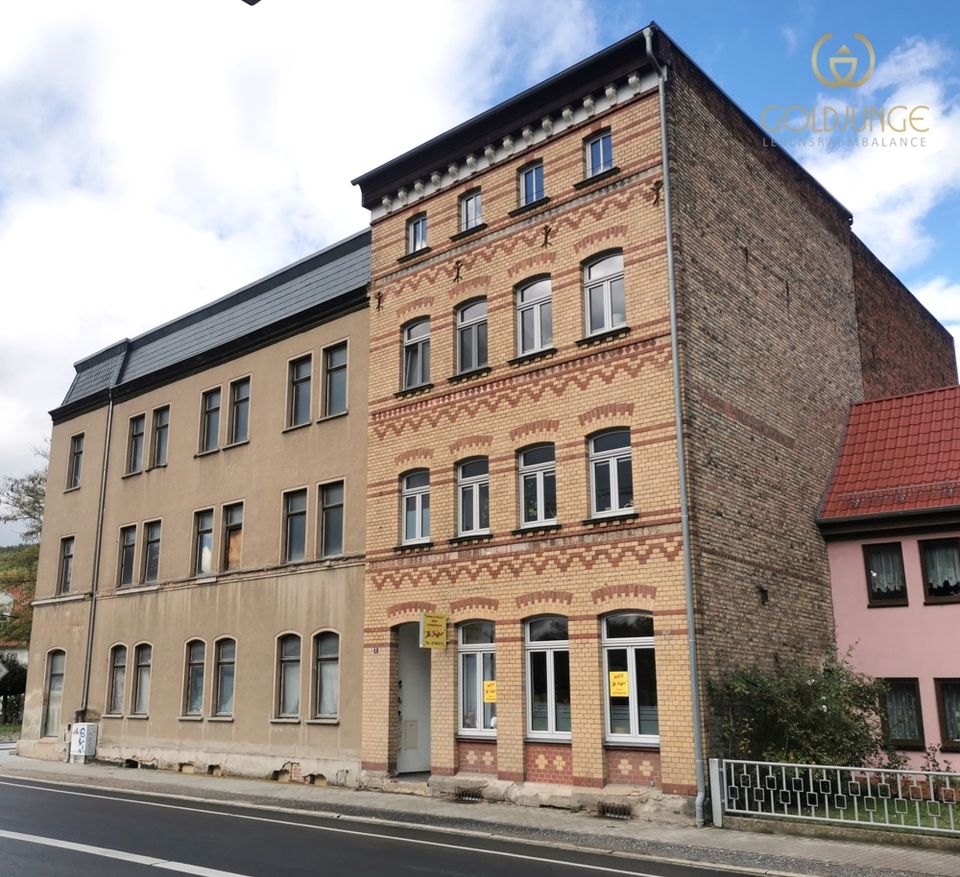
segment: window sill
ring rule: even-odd
[[[125,717],[129,720],[142,721],[149,720],[149,714],[132,714]]]
[[[301,719],[298,717],[276,717],[270,719],[270,724],[297,725],[301,723]]]
[[[333,414],[329,414],[321,417],[317,419],[316,423],[322,423],[342,418],[348,415],[348,410],[344,410]]]
[[[220,452],[220,448],[218,447],[207,450],[199,451],[193,455],[195,460],[203,457],[207,457]]]
[[[603,331],[587,336],[576,341],[577,347],[587,347],[614,339],[627,336],[631,330],[629,326],[625,325]]]
[[[516,217],[535,210],[548,204],[550,200],[550,196],[545,196],[536,200],[520,206],[508,212],[508,217]]]
[[[508,360],[508,365],[520,365],[551,357],[557,353],[556,347],[548,347],[522,354],[512,359]]]
[[[544,523],[542,524],[529,524],[513,530],[510,533],[515,536],[522,536],[553,532],[561,529],[560,523]]]
[[[488,374],[492,371],[492,367],[488,366],[485,366],[468,371],[459,373],[447,379],[449,383],[454,384],[482,377]]]
[[[222,450],[225,451],[235,448],[244,446],[250,443],[250,439],[244,439],[246,440],[230,443],[223,446]]]
[[[145,471],[149,472],[154,470],[161,469],[166,469],[168,465],[165,461],[164,463],[158,463],[147,467]]]
[[[46,598],[36,599],[32,601],[30,605],[35,607],[40,606],[62,603],[76,602],[88,599],[90,595],[89,591],[82,593],[68,593],[56,595]]]
[[[524,737],[524,742],[531,743],[545,743],[566,744],[568,745],[572,743],[572,733],[560,734],[553,736],[537,736],[529,733]]]
[[[867,609],[907,607],[909,604],[907,599],[894,601],[880,602],[872,602],[868,600]]]
[[[578,190],[590,187],[590,186],[619,175],[621,169],[617,165],[605,170],[597,173],[583,179],[574,184],[573,189]]]
[[[283,434],[288,433],[302,429],[311,425],[312,421],[310,418],[302,423],[298,424],[290,425],[286,426],[281,432]]]
[[[106,719],[116,720],[119,719],[123,719],[125,715],[121,714],[107,713],[101,715],[101,720]]]
[[[131,585],[119,586],[114,590],[114,595],[140,594],[145,593],[154,592],[159,590],[159,584],[150,584],[144,585]]]
[[[447,540],[448,544],[453,545],[458,545],[474,543],[487,542],[493,538],[493,534],[489,531],[481,532],[460,535]]]
[[[207,718],[207,721],[211,722],[222,723],[234,723],[234,716],[230,715],[218,716],[214,715]]]
[[[122,480],[134,477],[142,474],[143,470],[136,470],[129,472],[125,472],[121,477]]]
[[[496,742],[497,735],[495,730],[486,732],[472,729],[466,730],[459,730],[456,735],[457,741],[470,742]]]
[[[80,490],[80,485],[76,485],[76,486],[65,488],[62,493],[71,493]]]
[[[900,751],[925,752],[926,748],[923,741],[900,741],[890,740],[889,744],[892,749]]]
[[[194,584],[204,584],[215,583],[217,580],[217,576],[210,574],[204,574],[202,575],[196,575],[192,580]]]
[[[427,246],[405,254],[397,259],[397,262],[401,264],[414,260],[431,252],[432,248]]]
[[[582,524],[588,526],[601,526],[610,523],[620,523],[625,522],[639,518],[639,513],[635,511],[619,511],[615,513],[605,514],[598,514],[592,517],[582,520]]]
[[[339,725],[340,721],[339,717],[319,717],[306,720],[306,724],[311,725],[325,725],[332,726]]]
[[[181,715],[177,717],[178,721],[187,722],[202,722],[205,718],[201,715]]]
[[[394,547],[393,550],[396,553],[413,553],[419,551],[425,551],[434,547],[434,543],[431,541],[425,541],[421,542],[414,542],[401,544]]]
[[[926,596],[924,600],[924,605],[936,605],[956,603],[960,603],[960,595],[950,595],[952,596],[936,597]]]
[[[434,387],[434,383],[427,383],[412,387],[406,388],[394,393],[394,398],[401,399],[426,393]]]
[[[605,739],[603,742],[603,749],[625,749],[655,751],[660,751],[661,745],[659,740],[655,741],[644,742],[633,740],[629,740],[619,741],[611,739]]]
[[[487,223],[480,223],[470,228],[463,230],[449,237],[449,240],[453,242],[457,242],[480,232],[484,230],[488,227]]]

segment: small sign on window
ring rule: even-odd
[[[628,671],[610,671],[609,675],[610,697],[629,697],[629,675]]]
[[[483,681],[483,703],[497,703],[497,685],[496,681]]]

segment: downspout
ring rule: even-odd
[[[648,27],[643,30],[647,58],[657,72],[660,120],[668,284],[671,338],[672,372],[674,388],[674,402],[684,566],[684,575],[692,712],[696,783],[695,814],[697,827],[704,827],[705,782],[700,688],[696,636],[692,559],[683,417],[677,300],[673,240],[672,208],[667,130],[666,89],[667,69],[660,65],[653,51],[653,29]]]
[[[108,469],[111,440],[114,403],[112,388],[108,390],[108,405],[97,518],[93,565],[93,573],[85,658],[83,672],[83,680],[80,706],[76,712],[76,721],[86,721],[89,693],[93,652],[101,553]]]

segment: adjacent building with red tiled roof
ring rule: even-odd
[[[851,405],[838,459],[821,504],[818,522],[828,545],[837,640],[841,652],[851,651],[853,663],[861,671],[889,680],[886,716],[892,742],[917,765],[928,745],[939,745],[944,752],[960,751],[960,655],[954,642],[960,625],[960,385]]]

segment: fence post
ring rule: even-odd
[[[717,758],[709,758],[709,771],[710,793],[712,808],[712,819],[715,827],[722,827],[723,821],[723,789],[720,776],[721,770],[721,760]]]

